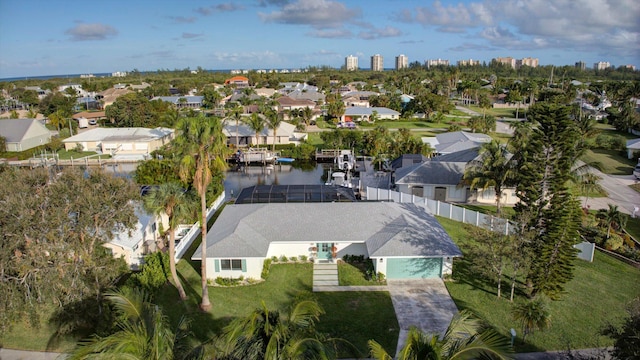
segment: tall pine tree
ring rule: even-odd
[[[517,191],[520,201],[516,206],[516,212],[532,214],[529,227],[534,228],[537,235],[531,245],[532,262],[527,281],[533,296],[539,293],[543,293],[554,299],[558,298],[564,289],[564,284],[572,278],[575,253],[573,246],[579,239],[577,231],[580,220],[580,212],[579,205],[568,190],[567,186],[577,147],[578,133],[575,123],[569,116],[569,108],[563,105],[540,102],[532,107],[528,117],[531,122],[516,129],[512,145],[512,149],[518,162]]]

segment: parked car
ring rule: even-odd
[[[356,124],[354,122],[350,122],[351,121],[347,122],[340,122],[337,124],[337,128],[341,128],[354,129],[356,128]]]
[[[640,163],[636,165],[634,169],[633,174],[635,177],[635,178],[640,180]]]
[[[94,119],[92,119],[88,121],[88,124],[91,125],[97,125],[97,121]]]

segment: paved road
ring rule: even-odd
[[[639,182],[633,175],[607,175],[593,168],[592,172],[601,177],[600,184],[608,193],[608,197],[604,198],[589,198],[587,201],[587,206],[592,209],[606,209],[610,203],[618,206],[618,210],[627,214],[633,214],[634,207],[640,207],[640,194],[628,186]],[[581,205],[585,207],[585,199],[583,196]]]

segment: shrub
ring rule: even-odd
[[[302,255],[299,257],[301,262],[306,262],[308,261],[308,257],[306,255]]]
[[[272,261],[272,259],[265,259],[263,263],[263,268],[261,273],[261,277],[262,279],[266,279],[267,278],[269,274],[270,268]]]
[[[133,274],[129,279],[129,286],[140,286],[144,288],[152,294],[158,291],[163,286],[166,284],[169,278],[169,259],[167,253],[159,252],[154,252],[144,257],[144,264],[141,272]]]
[[[296,261],[297,263],[298,258],[294,256],[289,259],[289,260],[295,263]]]
[[[605,241],[605,248],[608,250],[615,251],[619,249],[623,244],[623,238],[616,234],[611,234],[610,238]]]
[[[238,279],[232,278],[228,278],[218,277],[215,279],[215,283],[221,286],[234,286],[238,285],[242,282],[243,278],[236,278]]]
[[[280,262],[286,262],[284,263],[288,262],[288,258],[284,255],[281,255],[279,259]]]
[[[628,234],[625,234],[623,240],[624,238],[624,244],[630,248],[633,249],[635,248],[635,243],[630,237]]]
[[[274,256],[273,257],[272,255],[271,260],[273,263],[277,263],[279,261],[278,257]]]

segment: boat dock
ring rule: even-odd
[[[238,164],[261,164],[272,163],[276,161],[277,155],[267,149],[261,148],[256,149],[250,148],[246,149],[238,150],[234,156],[235,160]]]
[[[320,151],[316,150],[315,156],[315,160],[318,162],[333,162],[337,157],[341,155],[344,150],[338,149],[321,149]]]

